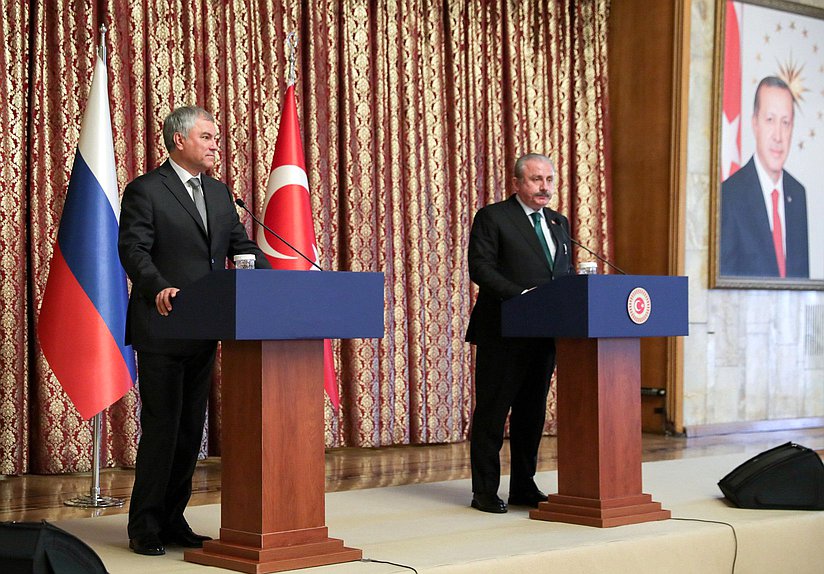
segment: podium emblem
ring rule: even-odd
[[[630,292],[627,302],[627,307],[629,316],[632,321],[637,324],[643,324],[649,319],[651,312],[651,300],[647,291],[641,287],[637,287]]]

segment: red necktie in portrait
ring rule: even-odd
[[[786,266],[782,234],[782,224],[778,208],[779,194],[778,190],[774,189],[771,194],[772,200],[773,229],[772,231],[775,253],[780,277],[786,277]]]

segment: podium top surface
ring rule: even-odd
[[[573,275],[560,278],[526,293],[506,301],[502,305],[502,334],[506,337],[547,337],[592,338],[651,337],[688,335],[688,277],[672,276],[611,275]]]
[[[217,340],[281,340],[382,338],[384,334],[384,277],[383,273],[357,272],[259,270],[219,270],[211,273],[179,292],[173,301],[173,311],[166,317],[154,316],[151,325],[152,333],[162,338]]]

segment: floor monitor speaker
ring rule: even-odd
[[[23,522],[0,522],[0,571],[4,574],[106,574],[106,569],[101,559],[90,547],[73,535],[44,521],[39,523]]]
[[[814,450],[790,442],[763,452],[740,465],[719,481],[718,485],[728,500],[740,508],[767,509],[824,510],[824,464]]]

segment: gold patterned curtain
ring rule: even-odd
[[[424,0],[206,1],[141,2],[112,0],[28,4],[2,0],[0,24],[8,48],[0,53],[0,107],[5,129],[0,132],[0,158],[3,172],[0,225],[2,292],[0,303],[0,473],[87,471],[91,464],[91,432],[66,397],[40,352],[35,329],[88,90],[100,22],[107,25],[110,102],[119,187],[165,159],[159,124],[171,108],[186,103],[199,103],[214,113],[222,134],[221,159],[214,172],[252,207],[262,205],[277,132],[285,75],[284,39],[289,30],[299,31],[298,99],[321,261],[326,269],[385,272],[385,336],[382,340],[344,341],[335,345],[342,404],[338,414],[326,405],[327,446],[369,446],[466,440],[472,403],[472,352],[462,338],[476,291],[467,278],[466,249],[473,214],[483,205],[507,197],[514,158],[527,151],[550,153],[559,171],[559,194],[553,205],[569,215],[576,237],[607,255],[611,254],[607,157],[606,24],[609,0],[545,1]],[[137,394],[133,391],[104,413],[103,465],[133,465],[139,431]],[[212,400],[209,436],[219,436],[219,385]],[[220,452],[213,438],[203,452]],[[552,398],[547,431],[554,426]]]
[[[28,226],[27,193],[27,174],[29,170],[29,157],[27,153],[27,134],[30,103],[27,88],[29,82],[28,69],[30,60],[29,43],[31,32],[29,26],[30,9],[25,2],[4,2],[0,18],[0,33],[4,39],[4,47],[0,52],[0,119],[3,127],[0,131],[0,473],[7,474],[28,468],[30,435],[27,417],[30,401],[31,379],[29,375],[30,337],[28,325],[31,309],[28,293],[30,273],[27,263],[29,251],[26,239]]]

